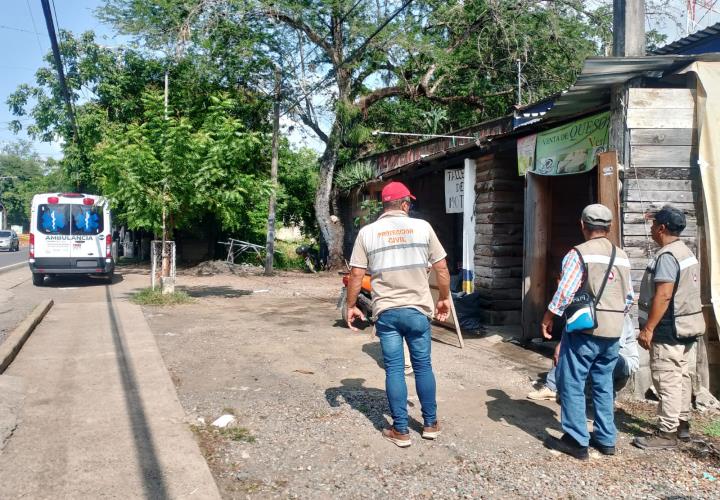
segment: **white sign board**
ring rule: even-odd
[[[462,213],[463,211],[464,174],[464,169],[449,169],[445,171],[445,191],[446,213]]]

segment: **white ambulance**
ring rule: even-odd
[[[115,265],[112,247],[112,227],[110,211],[105,198],[94,195],[78,193],[46,193],[33,196],[31,211],[29,251],[29,264],[35,286],[42,286],[45,277],[64,274],[88,274],[104,276],[111,283]]]

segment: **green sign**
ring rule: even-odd
[[[583,173],[588,171],[595,167],[597,154],[608,150],[609,125],[610,113],[604,112],[563,126],[537,134],[535,162],[533,172],[540,175],[565,175]]]

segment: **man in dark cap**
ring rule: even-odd
[[[651,230],[652,239],[661,247],[648,265],[642,280],[638,304],[640,330],[638,341],[641,347],[650,350],[650,365],[653,382],[659,398],[657,431],[651,436],[634,438],[633,444],[643,449],[660,449],[676,447],[678,439],[689,440],[692,387],[690,375],[694,369],[690,361],[695,358],[696,341],[705,331],[700,292],[699,264],[694,254],[679,237],[686,226],[685,213],[668,205],[649,217],[653,219]]]
[[[408,428],[407,391],[404,370],[403,342],[407,344],[411,363],[415,374],[415,383],[424,422],[421,436],[425,439],[435,439],[440,432],[437,416],[436,383],[431,364],[431,334],[430,323],[433,316],[442,321],[448,318],[451,306],[449,286],[450,278],[445,258],[446,254],[430,224],[424,220],[408,217],[413,196],[405,185],[399,182],[391,182],[382,189],[383,213],[377,221],[362,228],[357,236],[350,261],[351,271],[347,297],[347,322],[350,329],[357,330],[353,325],[354,319],[365,319],[355,303],[366,271],[370,273],[373,299],[372,307],[377,336],[380,340],[386,374],[386,391],[393,423],[391,427],[382,431],[382,436],[401,448],[412,445]],[[428,283],[428,269],[430,265],[436,271],[439,296],[435,306]]]
[[[561,422],[564,433],[561,439],[548,438],[547,445],[581,460],[589,459],[588,446],[593,445],[601,454],[614,455],[617,432],[614,421],[613,371],[618,360],[619,342],[623,329],[626,315],[633,301],[633,293],[630,275],[630,263],[624,251],[614,246],[608,238],[613,213],[605,205],[593,204],[583,210],[580,223],[585,242],[571,249],[563,260],[560,282],[541,324],[543,336],[550,339],[555,316],[565,316],[566,320],[557,367],[557,384],[561,405]],[[565,312],[577,296],[587,293],[593,299],[595,312],[595,327],[591,320],[575,330],[574,314],[569,317]],[[589,375],[591,379],[594,414],[594,431],[592,436],[588,433],[586,415],[585,386]]]

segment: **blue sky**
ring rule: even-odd
[[[8,122],[14,118],[5,102],[8,96],[22,83],[33,83],[35,71],[42,66],[42,56],[51,49],[40,0],[0,0],[0,47],[4,48],[0,53],[0,144],[15,141],[19,138],[28,139],[24,132],[17,135],[8,130]],[[54,0],[58,24],[63,29],[78,33],[88,30],[95,30],[100,40],[106,39],[108,43],[113,44],[112,31],[95,19],[92,11],[101,4],[101,0]],[[35,143],[35,149],[43,157],[51,156],[61,157],[59,144]]]

